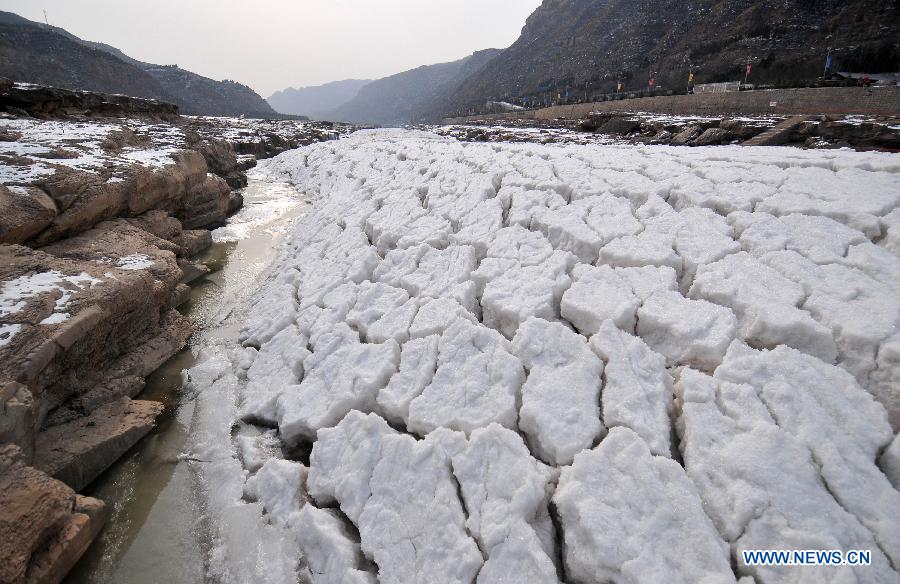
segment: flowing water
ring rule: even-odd
[[[138,398],[160,401],[167,406],[155,430],[89,486],[84,493],[102,499],[111,510],[110,520],[100,535],[66,579],[66,583],[165,584],[192,584],[204,581],[207,543],[203,528],[202,505],[196,496],[189,464],[182,458],[194,411],[193,396],[181,388],[181,371],[193,365],[196,352],[202,346],[222,340],[236,340],[238,332],[237,320],[276,256],[278,242],[306,207],[303,195],[291,186],[252,178],[243,193],[245,205],[229,222],[228,226],[214,232],[214,245],[198,259],[214,270],[193,288],[191,298],[180,310],[197,322],[199,329],[186,349],[177,354],[147,379],[147,387]]]

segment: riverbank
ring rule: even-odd
[[[153,428],[164,407],[154,400],[138,399],[148,377],[183,347],[196,325],[178,309],[191,300],[191,286],[210,271],[202,258],[214,241],[209,230],[221,227],[243,204],[241,193],[231,190],[248,184],[244,173],[260,158],[306,143],[335,138],[350,128],[290,121],[234,120],[223,118],[183,118],[156,102],[66,91],[64,108],[54,101],[58,90],[18,84],[0,85],[0,156],[0,435],[2,476],[0,507],[3,511],[0,582],[49,581],[62,577],[96,535],[109,512],[101,501],[76,495]],[[7,105],[7,93],[15,94],[16,106]]]
[[[142,399],[162,402],[165,408],[154,431],[87,488],[86,494],[105,501],[111,509],[110,523],[66,579],[71,584],[104,583],[126,581],[132,584],[153,584],[160,581],[198,584],[204,582],[211,543],[203,527],[203,501],[199,499],[191,466],[204,463],[185,454],[193,425],[195,394],[182,386],[182,371],[194,366],[196,354],[205,346],[236,342],[242,310],[252,299],[259,284],[263,280],[287,231],[305,208],[303,194],[287,185],[251,178],[248,187],[241,191],[246,205],[225,226],[213,232],[213,246],[197,258],[212,270],[197,282],[181,311],[199,327],[186,347],[148,377]]]

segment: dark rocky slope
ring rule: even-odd
[[[277,114],[264,99],[247,86],[229,80],[217,81],[174,66],[163,66],[140,62],[105,44],[85,41],[60,28],[30,21],[9,12],[0,12],[0,75],[16,81],[56,86],[62,88],[120,94],[172,102],[185,114],[231,116],[243,115],[257,117],[273,116]]]
[[[748,60],[754,64],[751,80],[756,83],[787,84],[807,82],[822,74],[827,50],[832,47],[836,69],[871,72],[900,70],[900,3],[894,0],[546,0],[528,19],[517,41],[464,81],[434,108],[433,113],[464,111],[467,106],[490,99],[563,94],[568,86],[573,97],[614,91],[619,79],[630,89],[646,88],[649,77],[654,76],[658,87],[684,88],[690,68],[696,72],[695,83],[741,79]]]

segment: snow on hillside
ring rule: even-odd
[[[241,347],[211,346],[185,379],[198,392],[194,451],[214,534],[210,570],[221,581],[294,582],[299,578],[318,583],[367,582],[731,582],[748,575],[760,582],[898,582],[900,495],[900,450],[893,432],[900,427],[900,211],[900,157],[888,154],[739,147],[696,148],[464,143],[421,132],[383,129],[288,152],[260,166],[273,181],[289,181],[308,192],[315,206],[298,224],[246,318]],[[871,567],[746,567],[742,549],[871,549]]]

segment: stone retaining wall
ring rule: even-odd
[[[582,118],[593,112],[624,112],[628,113],[647,112],[677,115],[741,115],[858,114],[885,116],[900,116],[900,86],[874,87],[869,91],[863,88],[808,88],[763,90],[728,93],[662,96],[557,106],[522,112],[445,119],[444,123],[459,123],[480,119],[529,119],[548,120],[560,118]]]

